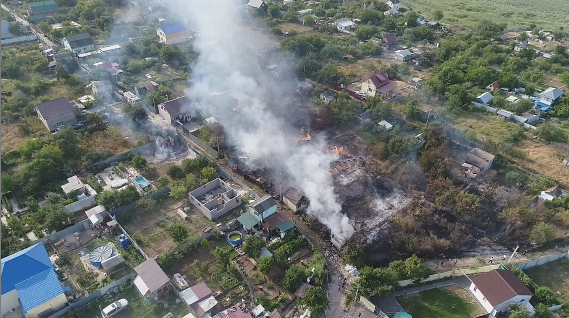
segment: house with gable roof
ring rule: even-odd
[[[37,105],[35,109],[40,119],[49,131],[53,131],[64,127],[77,124],[77,119],[80,115],[79,108],[65,97],[64,97]]]
[[[167,44],[176,44],[185,42],[191,39],[190,30],[182,23],[174,23],[172,24],[168,24],[160,26],[157,30],[157,34],[160,38],[160,42]]]
[[[380,94],[382,98],[388,98],[392,93],[396,86],[389,80],[388,75],[382,71],[372,76],[367,80],[362,83],[361,90],[369,96],[372,97],[376,95],[376,94]]]
[[[29,20],[36,23],[41,21],[48,20],[53,17],[59,13],[59,9],[57,3],[52,0],[49,1],[33,2],[28,3],[28,9],[27,11]]]
[[[206,284],[202,282],[202,283],[195,285],[180,292],[179,295],[182,299],[190,311],[191,314],[196,318],[211,317],[210,312],[213,307],[215,307],[218,303],[213,294],[213,293]]]
[[[1,315],[3,316],[9,312],[20,312],[27,318],[45,317],[63,308],[67,305],[67,299],[64,293],[64,290],[60,282],[43,243],[38,243],[21,251],[1,259]]]
[[[178,98],[162,103],[158,105],[158,113],[165,119],[173,124],[179,121],[179,122],[183,123],[191,121],[192,118],[196,116],[196,111],[191,105],[189,98],[187,96],[183,96]]]
[[[538,98],[534,102],[535,106],[540,110],[545,112],[549,111],[560,97],[564,95],[565,91],[552,87],[550,87],[538,95]]]

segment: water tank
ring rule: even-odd
[[[121,247],[121,248],[126,249],[131,243],[131,242],[127,236],[123,234],[117,238],[117,241]]]
[[[110,258],[114,255],[114,252],[111,246],[107,245],[105,245],[94,248],[89,255],[89,260],[91,264],[97,267],[101,267],[103,262]]]

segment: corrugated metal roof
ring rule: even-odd
[[[268,210],[274,206],[276,206],[276,202],[273,197],[272,197],[268,195],[264,197],[253,203],[252,207],[259,213],[263,213]]]
[[[212,295],[213,294],[212,292],[206,284],[202,282],[202,283],[190,287],[200,301]]]
[[[280,225],[278,228],[281,232],[285,232],[293,228],[294,228],[294,224],[289,220]]]
[[[149,259],[144,262],[136,267],[135,266],[135,270],[144,283],[148,288],[151,293],[152,293],[160,289],[170,281],[168,277],[160,267],[154,259]]]
[[[174,24],[169,24],[160,26],[160,28],[164,34],[167,34],[174,33],[182,31],[187,30],[187,27],[182,23],[172,23]]]
[[[64,293],[62,286],[53,268],[50,268],[40,273],[35,275],[24,281],[19,283],[15,286],[19,297],[22,308],[24,314],[36,307]]]
[[[55,1],[44,1],[42,2],[32,2],[28,4],[29,8],[31,9],[34,14],[39,13],[53,11],[57,11],[58,7]]]
[[[298,204],[303,197],[303,194],[299,191],[296,189],[292,187],[290,187],[284,192],[283,196],[289,200],[289,201],[295,205],[299,205]]]
[[[36,106],[37,111],[39,111],[44,119],[47,120],[54,117],[69,113],[75,113],[77,108],[76,106],[69,101],[65,96],[61,98],[57,99],[46,102]]]
[[[1,260],[1,293],[2,295],[15,289],[15,285],[24,281],[40,273],[53,268],[53,267],[43,243],[39,243],[30,247],[6,257]]]
[[[244,228],[249,229],[253,228],[253,227],[259,223],[259,220],[249,212],[246,212],[236,219],[243,225]]]

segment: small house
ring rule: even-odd
[[[517,52],[521,51],[527,48],[528,46],[529,45],[525,42],[519,42],[521,43],[517,43],[514,48],[514,51]]]
[[[36,106],[35,109],[40,119],[49,131],[54,131],[69,126],[77,124],[77,118],[80,114],[77,106],[69,101],[66,97],[46,102]]]
[[[248,210],[261,222],[270,216],[277,211],[277,206],[276,202],[273,197],[269,195],[265,195],[265,196],[251,203]]]
[[[158,113],[165,119],[173,124],[178,122],[183,123],[188,122],[196,116],[196,112],[187,96],[184,96],[168,101],[158,105]]]
[[[335,99],[335,95],[331,92],[327,90],[320,94],[320,98],[325,104],[329,104],[331,102]]]
[[[192,315],[196,318],[211,317],[210,313],[211,309],[217,305],[218,303],[213,294],[213,293],[206,284],[202,282],[202,283],[192,286],[184,290],[179,293],[180,298],[182,299]]]
[[[391,131],[393,129],[393,125],[388,122],[384,120],[381,121],[377,124],[382,128],[387,131]]]
[[[338,31],[343,32],[349,33],[352,32],[352,28],[356,25],[350,18],[342,18],[335,21],[334,22],[338,30]]]
[[[285,236],[286,232],[294,228],[294,223],[285,215],[279,212],[276,212],[271,215],[263,220],[262,224],[264,229],[271,235],[277,234],[281,237]]]
[[[538,109],[545,112],[549,111],[560,97],[564,95],[565,91],[552,87],[550,87],[538,95],[538,99],[534,101],[535,104]]]
[[[150,258],[145,261],[136,267],[134,269],[137,275],[133,282],[143,299],[148,305],[158,300],[161,296],[169,292],[171,287],[170,280],[154,259]]]
[[[103,98],[111,97],[113,94],[113,88],[111,83],[107,80],[103,80],[101,81],[92,81],[90,85],[92,89],[93,95],[100,99],[105,99]]]
[[[33,2],[28,3],[28,11],[27,9],[28,16],[28,20],[35,23],[42,21],[48,20],[52,18],[59,13],[59,9],[57,3],[52,0],[49,1]]]
[[[411,57],[413,54],[409,49],[405,49],[403,50],[396,50],[395,52],[395,56],[394,58],[398,61],[402,61],[400,62],[406,61],[411,58]]]
[[[385,12],[393,15],[397,15],[399,12],[400,4],[400,0],[387,0],[386,2],[387,4],[390,8],[391,9]]]
[[[525,123],[529,124],[533,124],[541,119],[539,114],[534,114],[527,112],[525,113],[524,113],[520,116],[526,119]]]
[[[474,177],[481,173],[485,173],[491,166],[495,157],[495,156],[489,153],[478,148],[472,148],[470,152],[466,154],[465,163],[463,167],[469,170],[469,176]]]
[[[497,81],[492,82],[494,83],[489,84],[486,88],[487,91],[492,91],[500,88],[499,82]]]
[[[189,29],[182,23],[174,23],[160,26],[157,30],[157,34],[160,38],[160,42],[167,44],[177,44],[185,42],[191,39],[191,35]]]
[[[395,45],[397,42],[397,40],[394,34],[392,33],[388,33],[390,34],[385,35],[384,40],[385,43],[389,46]]]
[[[230,185],[219,178],[216,178],[208,183],[192,191],[188,194],[189,200],[200,212],[210,220],[214,220],[235,208],[241,204],[241,195],[230,186]]]
[[[249,0],[249,2],[247,4],[250,8],[257,9],[262,11],[266,13],[268,8],[268,7],[267,3],[262,0]]]
[[[93,40],[87,32],[83,33],[67,36],[63,38],[62,43],[66,49],[73,52],[77,54],[82,53],[90,52],[94,50],[94,44]]]
[[[485,92],[477,97],[477,101],[482,104],[486,104],[490,103],[493,99],[493,95],[488,92]]]
[[[379,93],[383,99],[389,98],[393,93],[395,86],[389,79],[387,74],[382,71],[372,76],[366,81],[362,83],[361,90],[368,96],[374,96]]]
[[[479,275],[471,280],[470,290],[477,300],[486,311],[490,318],[496,317],[498,313],[508,312],[510,304],[517,304],[525,307],[532,316],[535,312],[534,307],[530,304],[530,300],[533,295],[531,291],[526,287],[514,273],[508,270],[504,270],[496,269],[484,274]]]
[[[511,120],[511,119],[514,114],[508,111],[501,109],[499,110],[498,110],[496,114],[502,119],[505,120]]]
[[[566,193],[562,191],[558,184],[557,185],[553,187],[542,191],[538,197],[543,200],[550,201],[566,196]]]
[[[506,99],[507,102],[512,103],[516,103],[519,99],[519,98],[513,95],[512,95],[507,98]]]
[[[297,212],[303,209],[306,205],[307,201],[305,196],[298,190],[292,187],[289,187],[283,194],[282,199],[284,204],[293,211]]]
[[[360,121],[361,122],[366,122],[371,121],[371,116],[372,118],[371,112],[367,111],[366,111],[362,113],[358,116],[358,118]]]

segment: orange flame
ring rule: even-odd
[[[332,151],[334,153],[338,153],[340,155],[344,155],[344,151],[343,147],[339,147],[335,146],[334,147]]]
[[[306,140],[311,140],[312,139],[312,135],[311,137],[310,133],[307,133],[307,135],[305,139]]]

